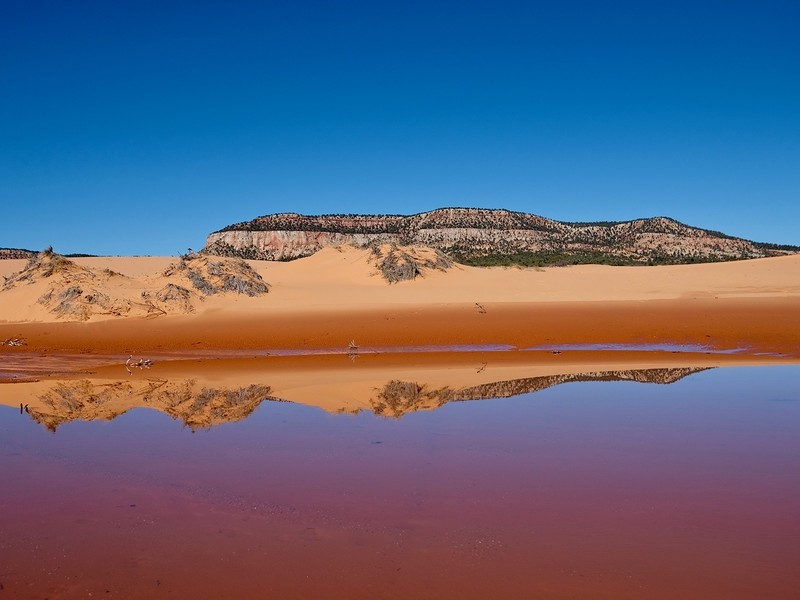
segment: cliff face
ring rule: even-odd
[[[31,258],[37,254],[36,252],[30,250],[13,248],[0,248],[0,260],[5,259],[27,259]]]
[[[307,216],[291,213],[263,216],[250,221],[229,226],[208,236],[204,253],[255,259],[290,260],[310,255],[326,246],[348,244],[360,247],[386,243],[405,245],[425,245],[449,254],[458,260],[481,263],[486,257],[536,255],[554,262],[578,258],[580,262],[659,263],[699,262],[762,257],[799,251],[800,248],[757,243],[685,225],[667,217],[660,217],[613,223],[565,223],[530,214],[503,210],[447,208],[409,216],[387,215],[335,215]]]

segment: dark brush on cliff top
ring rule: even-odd
[[[275,260],[291,260],[311,255],[324,246],[345,244],[366,247],[374,243],[427,246],[445,253],[458,262],[481,266],[507,265],[544,266],[595,263],[621,265],[676,264],[758,258],[798,252],[800,247],[753,242],[714,231],[689,226],[668,217],[657,217],[615,222],[575,223],[557,221],[536,215],[502,209],[443,208],[406,216],[337,214],[311,216],[289,213],[262,216],[250,221],[229,226],[210,235],[203,253],[245,258]]]

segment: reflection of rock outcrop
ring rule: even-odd
[[[561,384],[574,382],[629,381],[644,383],[669,384],[708,368],[686,368],[604,371],[573,374],[563,374],[495,382],[459,389],[445,387],[430,390],[426,384],[394,380],[387,383],[370,401],[372,411],[378,415],[398,418],[407,413],[438,408],[449,402],[511,397],[518,395],[540,391]]]
[[[172,381],[149,379],[142,381],[122,381],[106,383],[95,383],[88,380],[61,382],[38,398],[45,408],[29,410],[32,418],[53,431],[62,423],[78,420],[109,420],[133,408],[148,407],[161,411],[195,429],[209,427],[217,424],[242,420],[248,416],[265,400],[276,400],[269,396],[271,390],[269,386],[255,385],[233,389],[198,388],[194,380]]]
[[[399,417],[407,413],[427,409],[438,408],[452,399],[453,393],[448,387],[437,389],[428,389],[427,385],[404,381],[392,380],[386,384],[370,402],[373,412],[378,415],[394,417]]]
[[[690,375],[708,369],[707,367],[699,368],[674,368],[591,372],[575,374],[563,374],[489,383],[459,390],[453,394],[452,401],[478,400],[488,398],[501,398],[540,391],[561,384],[575,382],[622,381],[631,381],[641,383],[670,384]]]
[[[132,378],[127,380],[99,382],[86,379],[55,383],[37,397],[38,402],[32,402],[28,412],[34,420],[53,431],[63,423],[78,420],[110,420],[134,408],[146,407],[160,411],[184,423],[193,430],[245,419],[264,401],[292,401],[296,398],[276,398],[271,387],[263,384],[226,388],[212,387],[198,383],[196,379],[169,380]],[[355,399],[354,405],[344,407],[338,412],[357,412],[366,404],[374,414],[395,419],[412,412],[435,409],[451,402],[509,397],[538,391],[564,383],[600,381],[629,381],[665,384],[675,382],[705,368],[664,368],[660,369],[603,371],[574,374],[562,374],[485,383],[468,387],[461,387],[441,382],[435,385],[395,379],[364,393],[369,396]],[[302,398],[303,403],[315,404]]]

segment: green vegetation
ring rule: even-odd
[[[790,252],[794,253],[796,252],[800,252],[800,246],[785,244],[781,244],[758,242],[754,242],[754,244],[757,248],[769,251]]]
[[[541,252],[518,252],[507,254],[493,254],[482,256],[469,256],[453,253],[454,260],[465,265],[485,267],[489,266],[526,267],[561,266],[584,264],[634,265],[646,264],[646,262],[626,259],[597,252],[561,252],[543,251]]]
[[[644,266],[724,262],[736,259],[730,258],[715,258],[707,256],[662,254],[647,258],[641,257],[624,257],[596,251],[580,251],[572,252],[543,251],[539,252],[518,252],[506,254],[492,254],[481,256],[469,256],[454,252],[449,254],[459,263],[471,266],[486,267],[494,266],[515,267],[554,267],[587,264],[597,264],[615,266]]]

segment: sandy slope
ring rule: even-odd
[[[740,298],[800,296],[800,255],[734,262],[652,267],[616,267],[597,265],[543,268],[480,268],[457,265],[447,272],[431,270],[415,281],[387,284],[376,271],[366,250],[345,247],[339,249],[327,248],[310,257],[290,262],[248,261],[274,289],[272,294],[251,304],[248,308],[308,308],[316,306],[347,307],[389,303],[418,304],[472,302],[502,302],[629,301],[682,298],[734,297]],[[101,257],[73,259],[76,264],[101,270],[107,268],[143,282],[155,280],[176,259],[167,257]],[[4,321],[25,320],[20,313],[23,309],[0,294],[0,307]],[[25,266],[24,260],[0,260],[0,275],[7,276]]]
[[[501,302],[541,302],[645,300],[674,298],[800,296],[800,255],[724,263],[652,267],[618,267],[591,265],[539,269],[455,267],[447,272],[431,271],[416,281],[387,285],[369,269],[367,251],[326,249],[310,257],[289,263],[251,262],[264,278],[275,286],[275,295],[269,299],[277,306],[301,302],[308,305],[317,302],[326,304],[363,305],[379,302],[412,303]]]
[[[368,250],[327,248],[310,257],[287,263],[248,261],[271,287],[269,293],[254,298],[228,292],[193,300],[193,313],[144,318],[142,311],[131,310],[128,317],[94,313],[87,323],[69,323],[36,302],[51,281],[42,280],[0,292],[0,341],[18,335],[28,343],[27,350],[123,353],[227,349],[344,348],[352,338],[363,346],[474,344],[506,344],[521,347],[549,344],[657,342],[700,343],[730,348],[743,346],[770,351],[800,353],[800,256],[701,265],[644,267],[581,266],[543,269],[475,268],[456,265],[448,271],[427,270],[416,280],[390,284],[381,278]],[[164,288],[164,270],[177,259],[154,257],[76,258],[75,264],[99,271],[110,269],[122,275],[105,281],[104,293],[137,302],[143,292]],[[0,261],[0,275],[7,276],[23,267],[24,261]],[[15,351],[4,346],[2,352]]]

